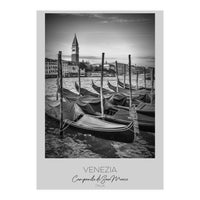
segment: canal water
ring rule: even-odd
[[[65,130],[63,140],[59,136],[59,124],[55,121],[47,116],[45,116],[45,157],[48,158],[155,158],[155,133],[147,132],[141,132],[137,140],[133,143],[125,143],[102,139],[91,135],[79,133],[74,131],[70,129]],[[45,94],[47,99],[54,101],[56,98],[56,90],[57,90],[55,78],[45,79]],[[81,77],[81,86],[93,92],[95,92],[91,86],[91,79],[96,83],[96,85],[100,86],[100,77]],[[78,78],[63,78],[63,87],[77,93],[74,85],[76,80],[78,83]],[[110,84],[116,85],[116,77],[104,77],[104,88],[109,89],[107,86],[107,79],[112,83]],[[143,79],[142,74],[139,78],[139,86],[143,86]],[[134,85],[135,81],[135,77],[132,78],[132,84]],[[147,86],[150,86],[150,81],[147,80]],[[119,77],[122,82],[123,77]]]

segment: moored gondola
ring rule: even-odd
[[[135,134],[137,134],[139,130],[137,130],[134,126],[134,120],[136,119],[132,119],[130,123],[126,125],[124,124],[115,123],[107,121],[106,119],[102,119],[98,116],[94,116],[86,114],[82,111],[82,110],[76,103],[72,102],[64,102],[63,105],[63,121],[64,123],[62,131],[63,131],[68,128],[74,129],[79,132],[86,134],[90,134],[99,137],[118,141],[123,142],[133,142],[135,137]],[[59,121],[60,119],[60,104],[54,105],[50,105],[50,102],[46,104],[45,114],[54,119]]]
[[[93,81],[92,79],[92,87],[96,92],[100,94],[100,87],[97,86]],[[107,90],[109,89],[102,88],[103,92],[103,95],[112,94],[113,94],[113,91]]]
[[[126,84],[122,83],[118,78],[118,85],[125,89],[129,90],[130,86],[129,84],[125,83]],[[144,87],[140,87],[137,89],[136,86],[132,86],[134,85],[131,86],[132,90],[139,90],[146,89]],[[149,90],[148,88],[147,90]]]
[[[69,100],[75,101],[79,99],[81,97],[79,95],[65,88],[62,88],[63,96]]]
[[[129,105],[129,97],[130,99],[129,95],[126,95],[122,93],[118,92],[115,92],[118,90],[116,89],[114,93],[114,91],[110,91],[104,88],[103,89],[103,94],[105,98],[110,99],[111,95],[113,100],[111,103],[115,105],[121,105],[123,104],[119,101],[122,99],[124,99],[124,101],[123,106],[124,106],[128,107]],[[137,106],[139,103],[144,102],[149,102],[149,97],[146,97],[146,95],[135,95],[137,96],[133,96],[132,101],[133,104]],[[100,93],[100,87],[98,87],[92,80],[92,86],[95,91],[99,93]]]
[[[145,92],[145,89],[144,91],[138,92],[139,91],[134,91],[132,95],[132,99],[135,100],[142,102],[149,103],[150,101],[150,91]],[[127,89],[123,89],[125,88],[118,87],[118,89],[119,93],[129,97],[130,95],[130,91]],[[116,92],[117,91],[117,87],[113,85],[108,81],[107,80],[107,84],[110,89]]]
[[[137,107],[136,109],[138,113],[144,114],[150,116],[155,117],[155,103],[153,104],[149,103],[145,103],[141,102]]]
[[[122,83],[119,79],[117,79],[118,85],[125,89],[129,89],[129,84],[125,83],[126,84]],[[132,85],[132,89],[134,89],[135,91],[136,87]]]
[[[128,105],[128,96],[126,95],[121,94],[114,92],[116,93],[112,92],[109,92],[111,93],[107,93],[105,94],[104,92],[104,98],[110,102],[110,103],[114,105],[118,105],[127,107]],[[84,88],[80,88],[78,84],[75,81],[75,87],[78,92],[80,89],[80,94],[83,96],[89,96],[97,98],[100,98],[100,94],[97,94],[90,91]],[[139,101],[135,100],[135,104],[141,103]]]
[[[109,99],[104,99],[104,118],[108,121],[116,123],[126,124],[126,125],[130,123],[131,121],[130,114],[131,114],[128,107],[120,106],[118,102],[118,105],[113,105],[113,101],[112,97]],[[71,101],[76,102],[76,103],[82,110],[85,114],[88,114],[96,116],[101,116],[101,106],[100,99],[98,96],[97,98],[90,96],[80,96],[74,100],[71,97]],[[149,113],[148,109],[150,109],[150,107],[145,109],[143,105],[138,108],[136,106],[136,109],[138,117],[138,121],[139,129],[142,130],[154,131],[155,127],[155,122],[154,124],[155,118],[155,114],[149,114]],[[69,94],[73,93],[65,88],[65,93],[63,96],[66,100],[67,102],[69,99],[66,92],[67,91],[71,92]]]
[[[83,96],[88,96],[99,97],[99,94],[94,93],[84,88],[80,88],[80,87],[77,83],[76,81],[75,83],[75,87],[78,93],[80,90],[80,94]]]

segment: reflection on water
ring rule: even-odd
[[[118,142],[95,137],[95,136],[80,133],[70,129],[67,129],[64,133],[65,137],[61,139],[59,136],[59,124],[55,121],[47,116],[45,118],[45,154],[46,158],[155,158],[155,142],[154,133],[146,132],[140,132],[140,136],[136,142],[127,144],[127,143]],[[56,79],[54,78],[52,79],[46,79],[45,88],[45,93],[47,98],[51,100],[55,100],[56,96]],[[81,77],[81,86],[93,92],[95,92],[91,86],[91,79],[98,85],[100,85],[100,77]],[[63,78],[63,87],[67,88],[74,92],[78,93],[77,92],[74,86],[76,80],[77,82],[79,78]],[[116,77],[104,77],[104,88],[108,89],[107,84],[107,79],[114,85],[116,85]],[[144,86],[142,74],[139,78],[139,86]],[[132,83],[134,86],[135,77],[132,78]],[[147,86],[150,86],[150,81],[147,81]],[[121,76],[119,80],[124,80]]]

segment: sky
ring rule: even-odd
[[[95,63],[101,62],[101,56],[103,51],[105,54],[105,61],[112,62],[116,61],[124,63],[128,63],[128,55],[131,54],[131,63],[133,64],[147,66],[154,66],[155,60],[155,18],[154,14],[124,13],[119,14],[111,13],[104,14],[98,13],[87,14],[85,13],[67,13],[63,14],[59,13],[50,13],[45,15],[45,53],[47,58],[57,58],[58,51],[62,51],[63,59],[67,60],[71,60],[71,47],[74,36],[76,33],[79,45],[79,53],[80,61],[85,60]]]

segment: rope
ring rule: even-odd
[[[135,105],[132,105],[134,117],[133,118],[133,126],[134,130],[133,131],[130,126],[129,130],[134,133],[135,137],[139,135],[139,131],[138,118],[137,113],[135,107]]]
[[[63,125],[64,128],[63,128],[59,131],[62,132],[68,128],[73,122],[72,120],[71,123],[70,123],[65,127],[64,127],[66,123],[66,121]]]

